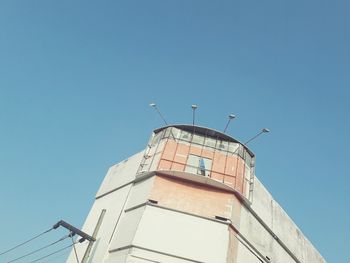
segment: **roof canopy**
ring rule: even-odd
[[[189,132],[191,132],[195,131],[195,133],[200,135],[207,136],[222,140],[241,144],[250,154],[253,158],[255,156],[253,152],[245,145],[239,141],[230,136],[219,131],[208,128],[205,127],[182,124],[177,124],[179,125],[170,125],[159,128],[154,130],[154,133],[157,133],[167,128],[172,127]]]

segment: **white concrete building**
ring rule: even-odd
[[[251,263],[270,262],[287,263],[291,262],[320,263],[326,262],[256,177],[254,172],[255,156],[248,148],[230,136],[214,130],[190,125],[172,125],[155,130],[145,150],[111,167],[97,193],[95,201],[82,230],[97,239],[94,243],[84,243],[76,246],[80,262],[103,263],[148,263],[152,262],[167,263]],[[73,250],[66,262],[77,263]]]

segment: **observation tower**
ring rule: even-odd
[[[246,145],[224,133],[211,129],[194,125],[169,125],[154,130],[144,150],[113,166],[109,169],[95,197],[95,201],[83,227],[83,231],[94,237],[96,241],[77,245],[76,250],[80,262],[99,263],[212,263],[258,263],[263,262],[290,263],[322,263],[326,262],[286,213],[265,188],[255,175],[255,155]],[[77,263],[73,250],[66,262]]]

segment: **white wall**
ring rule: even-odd
[[[117,164],[112,166],[108,171],[96,195],[96,199],[97,198],[118,188],[134,180],[136,173],[138,169],[144,153],[144,151],[142,151]]]
[[[106,253],[112,233],[117,222],[119,216],[121,212],[129,191],[132,185],[128,185],[118,190],[95,201],[91,210],[86,220],[82,229],[86,234],[92,235],[96,226],[102,210],[106,208],[106,212],[96,238],[96,241],[91,252],[89,262],[97,262],[93,259],[104,258],[104,254]],[[85,242],[86,245],[77,246],[78,255],[80,260],[83,258],[87,245],[87,242]],[[67,262],[76,263],[76,259],[72,250]]]
[[[100,262],[108,251],[109,243],[116,225],[122,216],[122,212],[125,208],[124,206],[131,190],[132,186],[132,182],[135,178],[137,169],[140,161],[143,155],[143,151],[110,168],[97,194],[97,198],[94,203],[84,224],[82,230],[88,234],[92,235],[96,226],[102,210],[106,208],[106,212],[96,238],[96,240],[90,253],[90,256],[88,262]],[[82,259],[86,251],[88,242],[83,242],[85,243],[77,245],[77,250],[79,259]],[[76,263],[74,252],[72,250],[67,262],[70,263]],[[119,190],[112,191],[117,188]]]
[[[133,243],[134,246],[156,251],[169,255],[175,255],[179,257],[200,262],[205,262],[226,263],[227,247],[229,237],[228,226],[218,222],[160,208],[151,206],[147,206],[138,227]],[[166,262],[166,263],[180,262],[173,259]],[[151,260],[159,260],[159,254]]]

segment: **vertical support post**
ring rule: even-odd
[[[79,260],[76,249],[73,237],[74,233],[71,231],[70,235],[72,242],[73,247],[75,254],[75,258],[76,256],[77,263],[79,263]]]
[[[104,209],[102,210],[96,225],[94,230],[93,233],[92,237],[95,239],[96,239],[98,231],[99,231],[101,225],[106,212],[106,209]],[[86,263],[90,254],[93,244],[92,240],[91,242],[90,240],[89,243],[83,258],[81,263]]]

